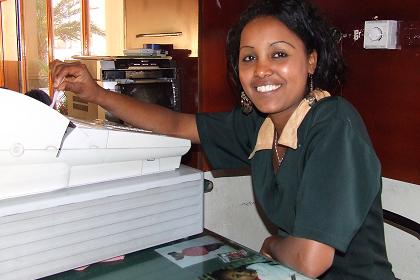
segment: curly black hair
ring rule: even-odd
[[[310,3],[304,0],[260,0],[248,7],[241,15],[238,23],[230,29],[227,38],[226,51],[228,66],[228,74],[235,88],[240,92],[242,88],[239,80],[238,65],[240,41],[241,33],[246,24],[258,17],[267,16],[273,16],[282,22],[302,40],[306,48],[308,54],[315,49],[318,57],[316,70],[313,75],[313,81],[315,87],[335,93],[342,85],[344,77],[344,71],[345,67],[341,51],[338,46],[337,33],[337,29],[330,26]]]
[[[24,94],[35,99],[47,105],[50,105],[52,101],[51,100],[48,94],[42,90],[38,89],[32,89]]]

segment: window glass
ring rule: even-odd
[[[80,0],[53,0],[53,41],[53,51],[54,59],[65,60],[70,59],[74,55],[82,55],[82,45],[81,41],[82,35],[81,5]]]
[[[26,58],[27,89],[44,88],[48,88],[48,38],[47,25],[46,4],[46,0],[38,0],[34,1],[25,1],[23,5],[23,13],[24,17],[23,24]],[[32,20],[36,20],[35,24]]]
[[[26,62],[27,84],[28,90],[35,88],[41,88],[47,91],[48,87],[48,37],[47,14],[47,0],[37,0],[35,1],[25,1],[23,4],[23,13],[24,17],[23,22],[24,26]],[[81,54],[81,9],[80,0],[52,0],[52,16],[53,30],[49,33],[53,35],[53,55],[55,59],[65,60],[70,58],[74,55]],[[32,21],[36,19],[36,24]]]
[[[106,9],[104,1],[89,1],[89,14],[90,22],[89,27],[90,41],[90,53],[93,55],[100,55],[106,53],[106,34],[105,30],[106,26],[105,21],[105,11]]]
[[[33,0],[35,1],[20,1],[23,13],[22,26],[23,42],[21,52],[24,58],[25,66],[25,77],[19,76],[19,73],[6,75],[13,70],[18,71],[18,59],[8,54],[12,52],[15,57],[18,52],[16,25],[16,8],[13,1],[2,1],[2,15],[7,15],[2,18],[2,32],[4,44],[2,53],[4,66],[2,70],[3,84],[9,85],[12,89],[18,88],[18,84],[26,82],[26,89],[42,88],[48,91],[48,62],[49,58],[48,41],[48,36],[52,34],[52,47],[53,59],[66,60],[70,59],[75,55],[83,54],[82,39],[82,10],[81,0]],[[92,55],[122,55],[124,47],[124,0],[91,0],[85,12],[89,13],[89,29],[84,32],[89,35],[88,51]],[[51,2],[53,30],[48,31],[47,4]],[[11,86],[11,82],[7,81],[7,76],[15,77],[15,85]],[[9,60],[14,64],[8,67]],[[8,40],[9,36],[13,40]]]
[[[14,1],[0,1],[1,9],[1,24],[2,28],[1,37],[1,45],[2,49],[0,53],[1,53],[1,73],[2,86],[6,87],[13,90],[19,91],[20,89],[18,80],[19,74],[18,49],[18,39],[17,41],[18,32],[16,28],[16,6]]]
[[[110,55],[122,55],[124,47],[124,0],[96,0],[94,1],[89,1],[90,35],[90,54],[99,56]]]

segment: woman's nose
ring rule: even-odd
[[[258,61],[255,68],[254,75],[255,77],[264,78],[269,76],[273,74],[273,72],[270,66],[270,64],[265,61]]]

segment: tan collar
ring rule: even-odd
[[[300,103],[291,116],[287,122],[279,138],[278,143],[279,144],[295,149],[297,148],[297,131],[301,123],[313,104],[321,99],[330,95],[327,91],[317,90],[312,91],[309,96],[304,98]],[[271,119],[267,117],[261,126],[259,130],[257,140],[254,149],[248,158],[250,159],[254,156],[257,151],[265,149],[272,149],[274,133],[274,125]]]

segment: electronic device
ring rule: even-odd
[[[0,126],[3,131],[0,143],[0,199],[25,194],[31,194],[80,185],[107,181],[172,170],[179,168],[181,157],[190,149],[191,145],[189,140],[155,134],[151,132],[123,126],[101,123],[83,122],[79,120],[67,118],[48,106],[36,100],[21,94],[0,88]]]
[[[142,57],[126,56],[108,57],[74,56],[74,58],[86,65],[91,74],[97,81],[100,86],[111,91],[126,95],[138,100],[163,106],[175,111],[181,111],[181,98],[179,90],[179,84],[176,65],[174,60],[169,56],[162,57],[158,56]],[[101,119],[105,119],[117,122],[121,122],[119,120],[95,104],[87,103],[70,92],[66,93],[68,100],[68,112],[69,116],[87,120]]]
[[[191,141],[162,135],[110,123],[94,123],[67,118],[45,104],[22,94],[0,88],[0,126],[2,130],[0,143],[0,280],[36,279],[57,273],[200,233],[203,229],[203,172],[180,164],[181,156],[189,150]]]

